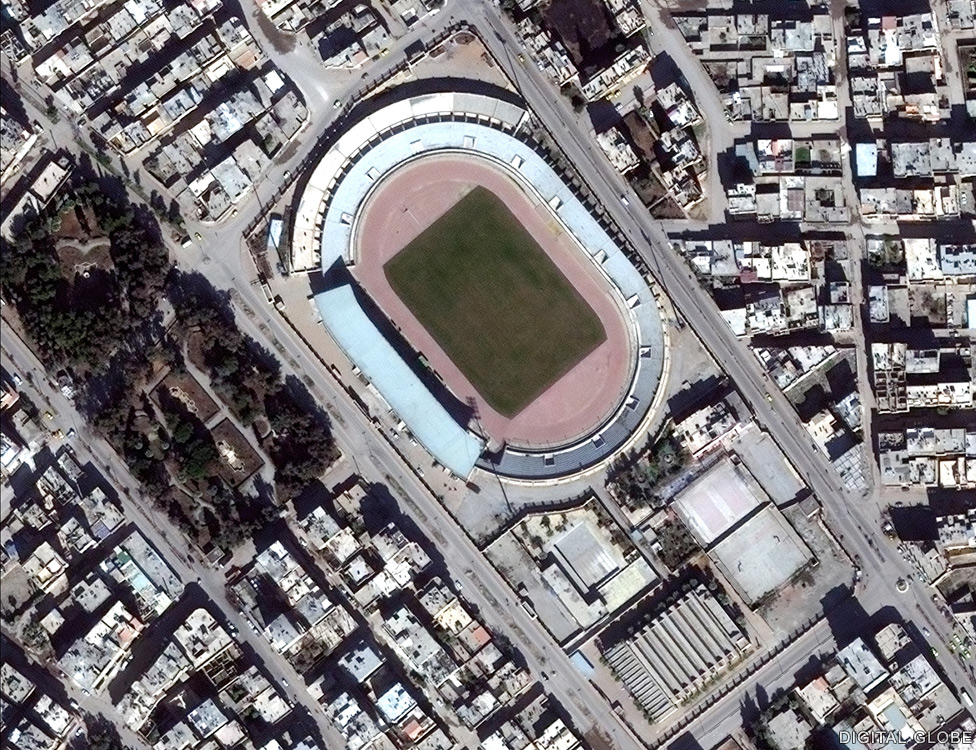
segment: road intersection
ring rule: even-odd
[[[543,124],[650,269],[689,325],[693,327],[753,410],[758,422],[772,435],[824,507],[827,521],[853,560],[863,569],[857,595],[867,613],[905,602],[936,627],[934,632],[947,641],[950,628],[923,586],[915,585],[905,594],[896,592],[896,581],[914,572],[902,559],[873,543],[882,525],[878,507],[861,495],[852,495],[803,427],[790,403],[771,382],[745,344],[736,338],[684,260],[671,251],[662,225],[643,212],[631,210],[620,201],[620,195],[630,195],[630,187],[609,164],[588,133],[580,128],[567,102],[541,72],[518,61],[519,43],[507,22],[493,8],[475,0],[458,0],[435,18],[440,28],[462,17],[479,29],[483,41]],[[415,503],[424,500],[420,528],[457,529],[441,506],[432,499],[423,484],[382,439],[366,438],[375,430],[357,407],[341,409],[346,425],[360,425],[339,440],[359,456],[371,455]],[[240,292],[278,342],[293,340],[293,334],[279,323],[253,286],[238,285],[237,278],[249,276],[246,255],[216,259],[211,264]],[[315,378],[317,386],[336,404],[349,398],[329,377]],[[954,684],[967,684],[971,679],[956,661],[943,657],[942,666]],[[543,630],[536,622],[510,615],[505,630],[529,633]],[[299,363],[317,367],[300,343],[291,343],[288,354]],[[213,234],[230,242],[235,228],[221,225]],[[578,683],[578,672],[563,658],[564,676]],[[552,643],[547,634],[540,632],[542,643]],[[270,336],[258,330],[253,332],[260,340]],[[546,671],[540,659],[536,674]],[[640,205],[633,195],[629,205]],[[497,580],[503,593],[508,587]],[[220,284],[208,269],[207,276]],[[496,593],[494,601],[506,601]],[[476,551],[472,558],[484,560]]]
[[[616,749],[640,748],[644,741],[617,715],[537,620],[517,606],[517,596],[387,439],[380,436],[362,411],[253,284],[256,275],[241,239],[245,228],[286,177],[302,163],[337,117],[332,101],[342,100],[395,67],[401,50],[463,18],[478,28],[484,43],[551,136],[649,268],[674,305],[726,372],[760,423],[777,442],[823,506],[827,523],[863,572],[855,596],[868,614],[895,606],[921,630],[923,620],[934,635],[948,641],[947,621],[922,584],[912,584],[904,594],[896,591],[896,580],[907,579],[915,571],[880,538],[881,511],[871,494],[851,494],[808,434],[788,401],[771,382],[746,345],[736,338],[684,260],[672,251],[661,223],[621,202],[620,196],[630,196],[629,206],[641,205],[623,178],[613,169],[548,77],[519,61],[520,43],[495,6],[475,0],[452,0],[445,9],[414,28],[361,78],[348,80],[344,87],[330,91],[309,62],[316,53],[306,44],[287,54],[271,54],[305,94],[311,122],[291,156],[274,165],[234,215],[217,224],[189,223],[200,238],[193,248],[172,248],[182,264],[199,267],[216,287],[236,289],[238,323],[244,333],[262,344],[275,343],[284,352],[283,372],[313,383],[313,391],[334,408],[333,430],[344,453],[356,456],[365,479],[389,486],[408,515],[436,541],[467,599],[479,608],[491,628],[507,636],[521,650],[531,671],[568,713],[581,732],[598,728]],[[167,555],[184,584],[197,585],[220,609],[257,655],[291,680],[288,698],[303,705],[331,747],[343,742],[315,702],[298,686],[297,674],[261,637],[252,635],[245,621],[227,601],[223,575],[183,548],[183,539],[169,521],[144,501],[120,457],[89,431],[71,403],[49,382],[39,362],[4,324],[5,366],[31,373],[34,390],[59,416],[62,429],[74,428],[79,436],[72,448],[108,472],[124,491],[121,498],[128,517],[146,519],[140,529]],[[768,695],[791,686],[794,673],[814,653],[832,651],[834,635],[824,619],[687,727],[706,748],[741,724],[738,697],[761,686]],[[712,128],[712,184],[718,183],[714,150],[727,147],[743,126],[727,126],[720,104],[699,65],[687,71],[697,92],[703,85],[711,93],[698,99]],[[952,684],[972,685],[971,676],[949,654],[942,654],[939,662]],[[674,55],[681,36],[669,29],[654,42]],[[251,23],[254,33],[268,50],[274,44]],[[66,121],[55,131],[70,139],[74,134]],[[235,248],[219,254],[202,248]]]

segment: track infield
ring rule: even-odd
[[[608,338],[600,318],[497,195],[481,186],[475,188],[384,265],[384,274],[392,289],[490,406],[505,417],[513,417]]]

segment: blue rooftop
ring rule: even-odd
[[[485,446],[484,442],[459,424],[406,363],[362,309],[351,286],[347,284],[319,293],[314,299],[323,321],[332,336],[350,359],[383,396],[398,417],[404,421],[413,435],[434,457],[437,461],[459,477],[466,478],[472,471]]]

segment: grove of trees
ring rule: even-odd
[[[143,207],[109,196],[94,179],[80,178],[63,189],[44,210],[23,220],[11,242],[4,242],[0,278],[4,299],[14,305],[25,333],[50,373],[67,368],[75,379],[77,407],[114,446],[142,486],[143,492],[197,543],[232,547],[278,514],[271,497],[281,502],[295,498],[338,457],[328,419],[299,382],[283,381],[277,360],[237,328],[232,309],[201,275],[175,273],[152,214]],[[173,400],[154,402],[149,395],[159,375],[168,369],[184,367],[184,355],[209,377],[211,387],[245,429],[260,421],[255,433],[274,466],[274,492],[255,491],[248,494],[228,485],[220,478],[220,456],[211,432],[199,419]],[[164,329],[159,306],[167,298],[176,313],[173,324]]]

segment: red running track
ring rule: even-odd
[[[354,241],[354,276],[417,351],[422,351],[450,391],[463,401],[473,397],[477,403],[482,425],[494,448],[501,444],[537,448],[563,445],[593,432],[620,405],[632,376],[635,355],[629,326],[622,311],[623,299],[557,221],[548,206],[524,190],[514,178],[482,157],[432,154],[405,165],[385,179],[370,196],[361,213]],[[500,197],[598,315],[606,331],[607,339],[512,419],[492,410],[391,288],[382,266],[476,186],[481,185]]]

